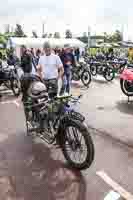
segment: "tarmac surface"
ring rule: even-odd
[[[91,128],[89,129],[92,136],[95,147],[95,159],[90,168],[84,171],[80,172],[69,168],[62,154],[61,150],[53,146],[45,144],[39,139],[32,141],[30,137],[26,137],[25,119],[20,99],[16,99],[10,95],[3,96],[0,105],[0,189],[0,200],[65,200],[108,200],[106,195],[110,195],[110,200],[114,200],[117,198],[111,197],[110,191],[113,191],[120,195],[119,200],[125,199],[129,200],[133,199],[133,183],[132,179],[133,175],[133,170],[132,127],[132,104],[126,104],[126,99],[120,89],[118,80],[116,80],[112,83],[107,83],[99,79],[95,79],[88,90],[81,90],[84,94],[84,95],[78,107],[85,114],[87,123]],[[75,89],[75,93],[77,94],[79,89]]]

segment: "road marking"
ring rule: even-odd
[[[117,192],[122,196],[120,197],[122,197],[127,200],[133,200],[133,195],[132,194],[128,192],[122,187],[117,183],[110,178],[104,171],[99,171],[95,173],[100,177],[110,186]]]
[[[105,200],[116,200],[120,199],[121,195],[120,197],[120,194],[117,193],[112,190],[113,191],[110,191],[104,199]]]
[[[6,101],[0,102],[2,104],[10,104],[10,103],[14,104],[18,107],[20,107],[20,105],[16,100],[12,100],[10,101]]]
[[[4,101],[0,102],[2,104],[8,104],[13,103],[13,100],[9,101]]]
[[[20,107],[20,105],[16,100],[12,102],[14,103],[17,107]]]

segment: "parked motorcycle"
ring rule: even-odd
[[[114,60],[108,61],[108,62],[113,68],[115,73],[117,74],[121,74],[124,70],[127,64],[127,60],[125,59],[116,59]]]
[[[114,70],[112,66],[109,66],[109,64],[105,62],[101,63],[102,62],[93,61],[95,62],[91,62],[90,65],[90,71],[93,76],[96,76],[97,74],[102,75],[103,75],[103,76],[107,81],[111,81],[115,78],[115,74]]]
[[[127,66],[132,68],[128,68],[124,70],[120,76],[120,86],[122,91],[125,95],[129,97],[132,96],[133,96],[133,65],[131,65]]]
[[[54,144],[54,143],[58,144],[70,166],[79,170],[85,169],[89,167],[92,163],[94,158],[94,146],[87,126],[85,123],[85,118],[80,113],[76,112],[74,107],[71,106],[75,104],[79,101],[80,97],[75,98],[71,96],[66,96],[54,97],[50,100],[48,93],[44,84],[40,82],[38,77],[34,77],[30,75],[27,77],[23,77],[21,81],[22,90],[23,98],[22,97],[23,102],[26,119],[27,133],[29,135],[36,138],[37,137],[49,144]]]
[[[91,81],[91,74],[86,63],[80,62],[78,65],[72,68],[72,80],[77,81],[81,80],[84,85],[84,86],[88,87],[90,85]]]
[[[1,63],[0,70],[0,86],[3,85],[7,87],[7,88],[12,90],[14,95],[17,96],[19,96],[20,92],[20,83],[19,78],[17,72],[17,66],[5,66],[3,67]]]

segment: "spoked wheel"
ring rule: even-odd
[[[107,67],[104,72],[104,78],[108,81],[112,81],[115,77],[115,73],[113,68],[111,67]]]
[[[121,89],[123,93],[127,96],[133,96],[133,82],[129,82],[131,81],[121,79],[120,82]]]
[[[125,67],[126,66],[123,66],[119,68],[118,73],[120,74],[124,71]]]
[[[89,134],[88,130],[81,122],[77,121],[69,121],[68,125],[65,128],[65,134],[66,135],[62,134],[62,147],[63,153],[70,166],[79,170],[83,170],[84,169],[89,168],[93,161],[94,157],[94,146],[90,135]]]
[[[11,88],[15,96],[19,96],[20,94],[20,83],[19,79],[16,78],[16,79],[11,80]]]
[[[97,73],[97,67],[95,65],[91,65],[90,67],[90,71],[93,76],[95,76]]]
[[[72,78],[71,79],[75,81],[79,81],[80,79],[80,75],[79,77],[78,72],[72,72]]]
[[[88,87],[91,82],[91,75],[89,71],[85,70],[84,70],[81,76],[81,80],[84,85],[84,86]]]

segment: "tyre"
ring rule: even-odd
[[[97,68],[96,65],[91,65],[90,67],[90,71],[93,76],[96,76],[97,72]]]
[[[91,82],[91,75],[89,71],[86,70],[85,69],[81,75],[81,80],[84,85],[84,86],[88,87]]]
[[[111,67],[107,67],[105,70],[103,75],[104,77],[108,82],[113,80],[115,77],[115,72],[113,68]]]
[[[17,98],[20,94],[20,82],[18,78],[14,78],[16,79],[11,80],[11,88],[13,92],[13,93]]]
[[[61,146],[64,156],[68,162],[71,167],[79,170],[83,170],[89,168],[92,163],[94,159],[94,147],[91,136],[90,135],[87,128],[86,127],[82,122],[74,120],[69,120],[68,123],[66,123],[62,131],[61,130],[62,134],[59,136],[63,137],[61,139]],[[86,152],[85,156],[81,161],[83,150],[84,150],[82,144],[83,140],[84,142]],[[80,154],[81,158],[77,160],[77,158],[76,153],[78,152]],[[74,153],[74,157],[73,158],[72,153]],[[78,134],[79,132],[79,136]]]
[[[127,96],[133,96],[133,82],[130,82],[126,80],[120,79],[120,84],[122,92]]]
[[[121,74],[122,74],[123,70],[124,72],[125,66],[123,66],[119,68],[118,73]]]

